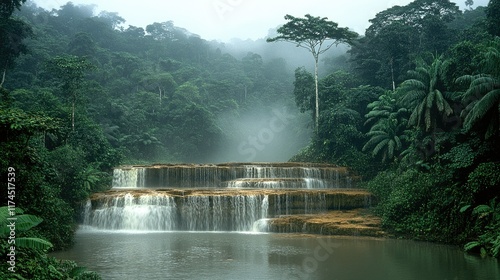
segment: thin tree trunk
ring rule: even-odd
[[[318,57],[319,56],[315,55],[315,98],[315,115],[316,113],[315,120],[315,124],[316,132],[318,132],[319,128],[319,96],[318,77]]]
[[[73,95],[72,108],[72,130],[74,133],[75,129],[75,109],[76,95]]]
[[[4,69],[1,82],[0,83],[0,88],[2,88],[5,80],[6,72],[7,68],[4,68]]]
[[[393,59],[392,57],[390,61],[391,65],[391,70],[392,80],[393,92],[395,92],[396,91],[394,77],[393,61]]]
[[[158,86],[159,90],[159,98],[160,100],[159,101],[161,107],[162,104],[162,91],[160,86]]]

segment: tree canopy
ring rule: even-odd
[[[268,38],[267,42],[283,41],[296,43],[297,47],[301,47],[307,49],[313,56],[315,63],[315,114],[314,114],[316,129],[318,129],[319,123],[319,100],[318,77],[318,68],[319,56],[329,50],[332,46],[337,45],[342,43],[349,44],[358,36],[357,33],[351,31],[347,28],[340,28],[337,23],[330,21],[325,17],[316,17],[306,14],[304,18],[298,18],[287,14],[284,19],[289,21],[277,29],[279,35],[273,38]]]

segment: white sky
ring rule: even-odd
[[[155,22],[163,22],[172,20],[176,26],[185,28],[191,32],[200,35],[203,39],[212,40],[228,41],[232,38],[249,39],[257,39],[266,37],[270,29],[285,23],[284,14],[290,14],[297,17],[302,17],[308,13],[314,16],[328,17],[329,20],[337,22],[342,27],[348,27],[362,35],[369,25],[368,20],[372,18],[379,12],[396,5],[406,5],[412,0],[287,0],[157,0],[73,0],[73,4],[97,4],[97,13],[103,10],[110,12],[116,12],[126,20],[125,26],[132,25],[142,27]],[[68,2],[64,0],[33,0],[40,6],[46,9],[58,8]],[[488,0],[474,0],[476,5],[487,5]],[[465,0],[455,0],[463,10]]]

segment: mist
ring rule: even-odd
[[[296,107],[289,104],[279,104],[277,103],[270,106],[253,108],[238,115],[230,114],[222,114],[218,116],[217,122],[220,128],[225,132],[224,139],[219,147],[214,151],[213,156],[206,162],[283,162],[287,161],[301,149],[305,147],[308,143],[312,134],[312,130],[310,126],[310,114],[300,113]]]
[[[299,67],[305,67],[308,71],[313,72],[314,70],[314,60],[311,54],[306,49],[296,46],[296,44],[285,42],[279,42],[269,43],[264,39],[253,40],[249,39],[245,40],[239,39],[232,39],[231,41],[224,43],[213,41],[210,43],[215,47],[219,48],[223,51],[226,52],[239,59],[243,58],[248,52],[259,54],[264,60],[269,61],[275,59],[282,59],[286,62],[288,71],[292,72]],[[328,63],[328,60],[347,56],[348,47],[345,44],[333,47],[321,57],[319,68],[320,75],[322,75],[326,72],[330,72],[342,69],[342,65]],[[271,29],[267,37],[271,37],[276,36],[276,29]]]
[[[112,0],[73,0],[74,5],[88,5],[95,4],[95,11],[97,15],[102,11],[115,12],[127,21],[122,27],[126,28],[130,25],[144,28],[150,23],[172,21],[177,25],[184,28],[206,40],[210,41],[214,40],[227,43],[234,39],[239,39],[244,41],[248,39],[255,40],[265,38],[269,30],[283,24],[285,14],[291,14],[295,16],[302,16],[308,13],[312,15],[328,17],[332,21],[338,22],[340,27],[348,27],[362,35],[369,26],[369,21],[379,12],[396,5],[403,6],[409,4],[411,0],[374,1],[367,0],[341,1],[314,0],[310,1],[291,1],[277,0],[273,1],[259,0],[248,1],[238,0],[220,0],[166,1],[144,0],[140,2]],[[56,9],[65,4],[67,1],[49,0],[34,0],[36,4],[48,10]],[[488,0],[475,0],[473,7],[488,5]],[[457,5],[462,9],[466,9],[465,0],[456,0]]]

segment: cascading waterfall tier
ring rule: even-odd
[[[312,215],[333,210],[363,208],[371,204],[371,195],[365,191],[352,189],[353,179],[349,176],[347,168],[323,164],[299,163],[230,163],[213,165],[183,164],[160,164],[148,166],[124,166],[114,169],[113,187],[110,191],[94,194],[86,204],[84,216],[84,224],[93,228],[110,230],[203,231],[262,231],[268,229],[267,222],[274,218],[292,215]]]
[[[287,215],[320,213],[330,210],[343,210],[367,207],[370,202],[370,194],[364,191],[343,189],[323,190],[271,190],[267,189],[255,190],[202,190],[186,190],[182,189],[160,190],[145,189],[141,190],[114,190],[93,195],[86,205],[84,224],[98,229],[119,230],[168,230],[205,231],[256,231],[265,219]]]
[[[180,164],[176,165],[170,164],[160,164],[148,166],[122,166],[114,170],[113,188],[235,188],[271,188],[298,189],[353,188],[356,181],[350,176],[347,168],[324,164],[300,163],[228,163],[215,165],[203,164]]]

